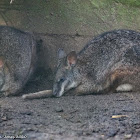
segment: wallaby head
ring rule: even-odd
[[[68,55],[66,55],[63,49],[59,49],[58,52],[58,62],[57,69],[54,82],[53,91],[53,95],[57,97],[59,97],[63,95],[63,94],[69,90],[78,86],[80,82],[80,76],[79,78],[80,74],[79,71],[77,67],[77,55],[75,51],[70,52]]]

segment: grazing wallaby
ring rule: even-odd
[[[53,91],[53,95],[60,97],[66,92],[73,88],[75,89],[74,93],[79,94],[86,94],[102,92],[116,91],[140,91],[140,85],[139,87],[140,81],[140,33],[134,31],[126,30],[117,30],[105,33],[95,38],[87,45],[77,54],[73,51],[66,56],[62,50],[59,51],[59,59],[57,71],[54,84]]]
[[[74,89],[73,93],[80,95],[84,94],[99,93],[119,91],[140,91],[140,33],[130,30],[116,30],[104,33],[96,37],[83,48],[77,55],[75,51],[70,52],[67,56],[63,50],[58,50],[58,63],[57,70],[54,82],[53,91],[53,96],[59,97],[71,89]]]
[[[33,72],[35,67],[36,57],[36,42],[33,36],[33,35],[30,34],[26,32],[21,31],[12,27],[4,26],[0,26],[0,94],[5,96],[14,95],[18,93],[23,87]]]

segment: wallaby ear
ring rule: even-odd
[[[77,61],[77,55],[75,51],[70,52],[67,56],[67,62],[68,66],[71,66],[69,67],[74,66],[75,66]]]
[[[58,59],[62,59],[67,56],[66,55],[66,54],[64,50],[63,49],[59,49],[58,52]]]

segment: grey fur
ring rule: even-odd
[[[18,93],[23,87],[33,72],[35,67],[36,59],[36,42],[33,36],[29,33],[24,32],[20,30],[16,29],[12,27],[2,26],[0,26],[0,60],[3,61],[3,65],[0,69],[0,81],[3,81],[1,82],[0,83],[0,92],[6,96],[10,95],[14,95]]]
[[[63,94],[71,89],[74,89],[74,94],[82,94],[99,93],[106,92],[115,91],[117,87],[123,84],[128,84],[132,85],[134,91],[140,91],[139,85],[140,83],[140,33],[130,30],[116,30],[104,33],[96,37],[91,41],[77,54],[76,63],[74,66],[68,66],[67,61],[72,61],[73,61],[72,57],[75,57],[70,52],[69,56],[69,60],[68,60],[68,56],[64,58],[58,66],[54,82],[53,93],[57,98],[63,95]],[[62,92],[63,89],[63,93]]]

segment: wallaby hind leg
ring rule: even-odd
[[[13,81],[12,83],[10,82],[4,85],[4,87],[3,92],[4,96],[12,96],[16,95],[20,92],[22,88],[22,84],[21,84],[18,82]]]
[[[138,67],[133,68],[129,67],[123,67],[125,68],[120,68],[114,71],[111,75],[110,79],[112,84],[111,87],[114,91],[121,92],[135,91],[139,91],[140,89],[139,82],[140,84],[140,68]]]
[[[22,84],[23,85],[21,80],[15,80],[14,74],[10,73],[8,67],[5,66],[4,71],[4,76],[5,74],[4,79],[4,83],[2,88],[1,89],[2,94],[5,96],[10,96],[18,94],[22,88]]]

